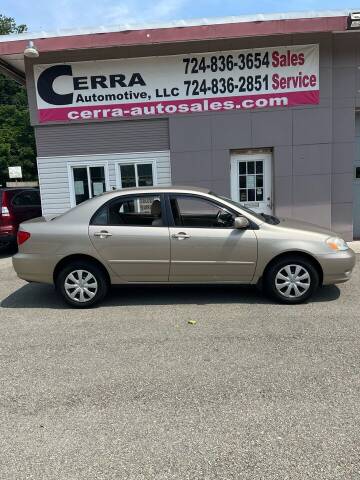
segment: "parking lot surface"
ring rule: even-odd
[[[104,304],[93,310],[78,311],[65,307],[51,286],[28,284],[16,278],[9,258],[0,258],[0,406],[1,424],[0,447],[0,479],[86,480],[251,479],[317,479],[360,479],[360,277],[359,260],[352,280],[346,284],[323,288],[310,303],[300,306],[280,306],[265,299],[253,288],[233,286],[165,287],[132,287],[114,288]]]

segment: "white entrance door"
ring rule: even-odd
[[[257,212],[271,214],[273,213],[272,204],[272,156],[268,153],[255,153],[253,154],[232,154],[231,159],[231,195],[232,199]]]

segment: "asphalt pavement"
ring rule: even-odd
[[[3,480],[123,480],[272,479],[351,480],[360,478],[360,275],[359,260],[351,282],[322,289],[310,303],[299,306],[281,306],[266,300],[254,288],[231,286],[167,287],[115,287],[102,306],[92,310],[78,311],[65,307],[51,286],[27,284],[16,277],[8,257],[0,258],[0,476]]]

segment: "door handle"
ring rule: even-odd
[[[171,237],[175,239],[182,240],[189,239],[190,237],[190,235],[189,235],[184,232],[180,232],[176,234],[171,235],[173,236]]]
[[[112,236],[112,234],[106,231],[99,231],[101,232],[96,232],[94,233],[94,237],[98,237],[102,239],[104,239]]]

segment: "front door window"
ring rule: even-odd
[[[203,198],[194,196],[171,196],[170,199],[171,208],[174,220],[175,226],[180,227],[205,228],[229,228],[233,227],[234,221],[234,215],[226,209],[213,202]]]
[[[105,166],[80,166],[78,167],[73,167],[73,175],[75,203],[77,205],[83,202],[88,199],[101,194],[106,191]]]

